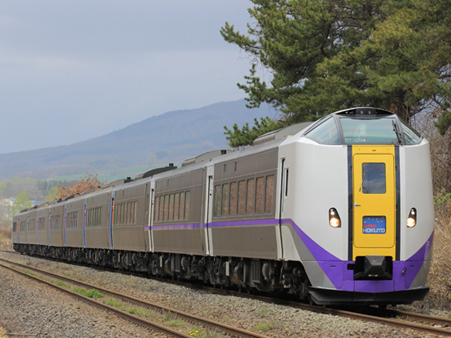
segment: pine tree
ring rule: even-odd
[[[225,40],[238,46],[251,55],[252,63],[249,76],[245,77],[246,83],[237,86],[246,92],[249,107],[257,107],[264,102],[271,104],[285,114],[285,123],[308,121],[334,111],[355,106],[374,106],[392,111],[408,121],[417,113],[434,111],[439,118],[437,125],[444,134],[451,124],[451,114],[449,104],[451,97],[451,68],[450,64],[451,46],[451,8],[447,0],[400,0],[394,1],[372,0],[252,0],[254,7],[248,10],[255,23],[248,26],[248,35],[239,33],[228,22],[220,31]],[[272,76],[269,84],[257,75],[258,67],[264,67]]]

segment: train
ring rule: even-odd
[[[24,254],[140,272],[166,278],[203,282],[217,287],[232,288],[245,292],[254,290],[274,294],[283,294],[319,305],[352,304],[381,306],[407,304],[423,299],[429,290],[426,281],[431,263],[434,228],[434,209],[429,142],[392,112],[376,108],[356,107],[331,113],[314,122],[304,122],[271,132],[257,138],[252,145],[236,150],[217,150],[188,159],[178,168],[171,164],[88,191],[23,210],[13,217],[12,240],[14,250]]]

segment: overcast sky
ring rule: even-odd
[[[242,0],[39,0],[0,1],[0,153],[5,153],[73,143],[114,131],[152,116],[174,110],[199,108],[213,103],[241,99],[246,95],[235,86],[237,82],[242,82],[250,67],[248,56],[236,46],[226,43],[218,32],[226,20],[243,32],[250,19],[247,9],[253,3]]]

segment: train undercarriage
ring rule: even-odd
[[[309,282],[301,262],[286,262],[269,260],[229,257],[216,257],[166,253],[156,253],[68,247],[54,247],[42,245],[24,244],[14,244],[14,250],[23,254],[97,266],[133,272],[148,273],[157,277],[181,280],[195,280],[221,288],[233,288],[243,291],[249,291],[253,289],[264,292],[273,293],[287,293],[295,295],[300,299],[305,299],[309,297],[308,292]]]

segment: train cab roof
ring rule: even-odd
[[[421,135],[396,115],[388,111],[375,108],[360,107],[340,111],[330,114],[322,118],[313,124],[306,130],[302,133],[301,137],[305,137],[321,144],[336,145],[369,144],[383,144],[406,145],[419,144],[422,140]]]

